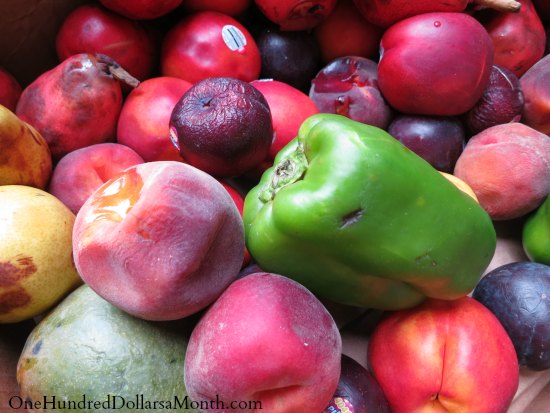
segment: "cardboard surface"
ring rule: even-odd
[[[55,66],[58,62],[55,50],[55,36],[60,25],[65,17],[75,8],[82,4],[91,2],[93,0],[0,0],[0,65],[9,71],[24,87],[44,71]]]

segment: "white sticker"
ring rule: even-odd
[[[225,25],[222,29],[222,36],[225,43],[230,50],[234,51],[244,47],[247,43],[245,36],[242,31],[238,28],[232,25]]]

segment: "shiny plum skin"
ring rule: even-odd
[[[392,110],[382,95],[378,85],[378,75],[377,64],[373,60],[358,56],[344,56],[334,60],[322,68],[312,81],[309,95],[322,113],[333,113],[345,116],[353,120],[385,129],[388,125],[393,114]]]
[[[273,140],[273,125],[269,106],[263,94],[248,82],[232,78],[208,78],[194,84],[180,99],[173,109],[170,119],[170,134],[173,141],[179,149],[184,161],[216,177],[223,178],[236,177],[257,166],[266,159]]]
[[[464,121],[467,128],[472,135],[476,134],[489,127],[504,123],[513,122],[517,122],[521,120],[524,104],[524,97],[518,77],[510,70],[498,65],[494,64],[491,70],[489,83],[480,100],[464,115]]]
[[[276,27],[266,27],[256,35],[256,42],[260,51],[261,59],[261,71],[260,78],[265,79],[274,79],[288,84],[302,91],[307,92],[311,84],[311,80],[321,67],[321,55],[320,48],[315,37],[310,32],[302,31],[283,31]]]
[[[393,120],[388,127],[388,132],[410,149],[429,163],[436,169],[443,172],[452,173],[455,165],[465,145],[466,136],[462,122],[457,117],[443,117],[412,115],[398,115]]]
[[[550,266],[534,262],[523,261],[510,263],[496,268],[487,274],[479,283],[473,291],[473,298],[479,301],[495,314],[511,338],[517,353],[519,364],[535,371],[550,369]]]
[[[372,374],[358,362],[349,356],[342,354],[341,359],[341,373],[339,383],[332,402],[322,413],[331,413],[337,411],[347,411],[343,409],[335,411],[335,407],[345,406],[355,413],[367,413],[371,412],[384,413],[390,413],[390,408],[386,398],[380,386]]]

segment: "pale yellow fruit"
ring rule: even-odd
[[[82,283],[74,264],[72,256],[72,232],[75,216],[62,202],[52,195],[40,189],[21,185],[2,185],[0,189],[0,323],[11,323],[33,318],[51,308],[70,292]]]
[[[0,185],[26,185],[45,189],[52,173],[52,159],[50,150],[47,142],[35,128],[19,119],[15,114],[0,104]]]
[[[454,175],[440,171],[439,171],[442,175],[452,183],[459,189],[470,196],[477,202],[479,203],[478,199],[474,191],[473,190],[466,182],[459,178]]]

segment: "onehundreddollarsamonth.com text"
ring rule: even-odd
[[[171,410],[175,409],[188,410],[198,409],[205,410],[262,410],[261,401],[225,401],[216,396],[215,400],[202,401],[192,400],[187,396],[182,397],[174,396],[169,400],[150,400],[139,394],[129,397],[114,395],[108,395],[102,400],[92,400],[83,394],[80,398],[72,400],[52,395],[44,395],[41,399],[35,400],[24,399],[19,396],[13,396],[8,400],[8,404],[11,409],[18,410],[23,410],[27,409],[38,410],[44,409],[51,410],[87,410],[92,411],[129,409],[130,410]]]

